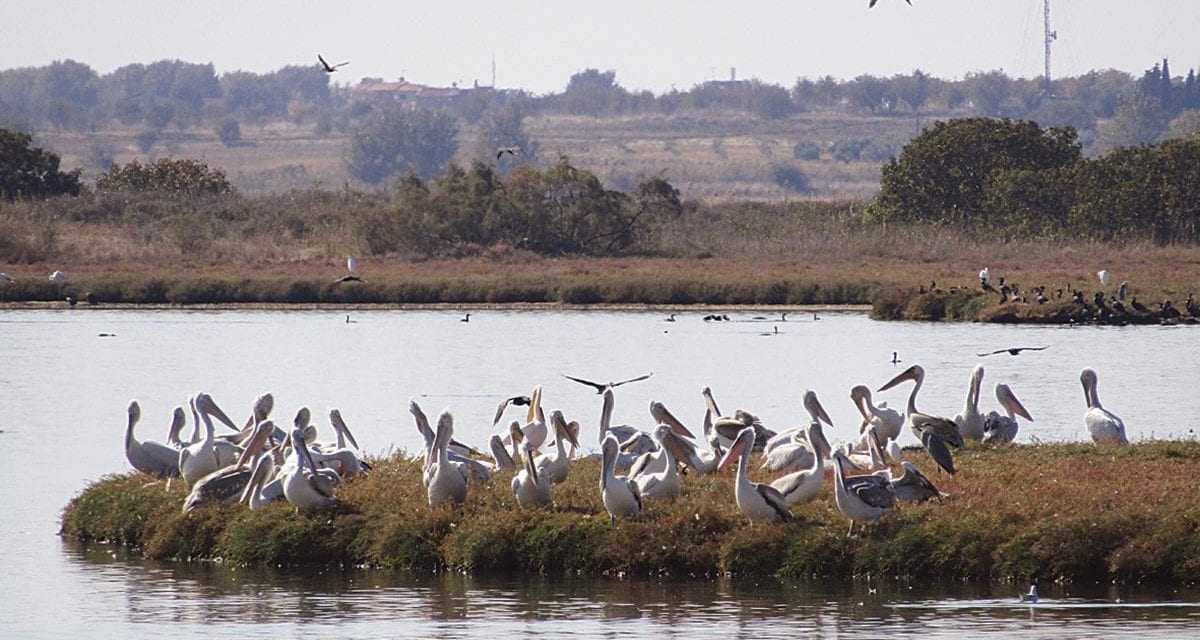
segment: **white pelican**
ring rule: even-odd
[[[1094,442],[1101,443],[1128,444],[1125,426],[1121,418],[1103,408],[1099,400],[1097,390],[1098,379],[1096,374],[1091,368],[1085,368],[1081,374],[1081,380],[1085,393],[1085,397],[1088,407],[1084,417],[1085,424]]]
[[[835,475],[835,503],[839,511],[852,521],[847,536],[852,533],[855,522],[871,523],[877,521],[895,506],[896,497],[887,478],[874,474],[849,477],[845,475],[844,465],[849,461],[841,450],[835,450],[833,454],[833,463]]]
[[[792,518],[786,501],[781,493],[770,485],[751,482],[747,476],[750,455],[756,436],[754,427],[746,427],[738,434],[729,450],[718,466],[722,470],[736,457],[738,462],[735,484],[735,500],[740,511],[752,522],[767,522],[790,521]]]
[[[185,443],[179,438],[186,423],[186,415],[182,407],[178,406],[173,410],[172,422],[168,434],[168,444],[177,450],[191,443]]]
[[[555,454],[552,458],[549,454],[538,455],[534,462],[540,476],[545,476],[553,484],[561,483],[567,479],[570,465],[570,459],[564,448],[564,440],[569,441],[577,447],[578,443],[568,428],[564,417],[561,411],[556,410],[551,413],[551,422],[553,426],[555,437]]]
[[[476,479],[487,481],[490,477],[490,470],[485,464],[467,457],[466,452],[475,452],[472,448],[450,439],[447,449],[451,464],[457,468],[466,480]],[[426,416],[416,401],[412,399],[409,406],[410,413],[413,415],[416,426],[424,441],[423,483],[428,486],[431,477],[431,465],[434,459],[433,445],[435,438],[434,432],[430,427]]]
[[[159,478],[171,478],[180,476],[179,461],[179,451],[175,448],[152,441],[139,442],[134,436],[134,428],[141,416],[140,405],[134,400],[129,403],[127,411],[128,415],[127,428],[125,434],[125,454],[130,464],[138,471],[152,475]],[[176,416],[182,411],[177,409]]]
[[[263,490],[264,486],[274,474],[275,470],[274,456],[269,452],[259,456],[252,469],[250,479],[238,501],[244,503],[252,510],[260,510],[274,500],[265,495]]]
[[[633,481],[637,484],[640,496],[644,499],[673,499],[681,493],[681,483],[675,459],[670,448],[663,445],[660,449],[662,462],[657,470],[643,470],[635,475],[632,468],[630,474]],[[673,432],[669,425],[661,424],[655,429],[655,439],[662,444]]]
[[[523,464],[524,468],[515,475],[511,483],[514,494],[519,506],[526,508],[548,505],[551,501],[551,484],[548,478],[539,474],[534,463],[535,449],[530,442],[525,441],[522,452]]]
[[[1018,431],[1018,424],[1015,416],[1020,416],[1030,421],[1034,420],[1006,384],[996,384],[995,391],[997,399],[1007,415],[1001,415],[995,411],[990,411],[985,421],[983,442],[996,443],[1010,443],[1014,441]]]
[[[447,503],[460,504],[465,500],[467,492],[467,483],[461,472],[450,463],[447,450],[453,431],[453,418],[449,412],[443,412],[439,418],[437,429],[434,440],[430,470],[431,477],[427,487],[428,502],[432,508]]]
[[[514,444],[514,449],[513,454],[506,450],[503,440],[500,435],[494,433],[489,440],[489,446],[493,459],[494,468],[498,470],[515,470],[517,467],[515,459],[520,456]]]
[[[345,449],[348,443],[353,449],[358,450],[359,446],[355,438],[346,425],[338,409],[331,409],[329,415],[332,427],[335,431],[337,439],[337,449]]]
[[[897,500],[908,502],[923,502],[931,498],[939,498],[947,496],[939,490],[928,479],[914,464],[908,461],[900,462],[904,472],[900,477],[891,479],[891,486]]]
[[[984,373],[983,365],[976,365],[972,372],[963,410],[953,418],[959,432],[963,438],[978,441],[984,437],[984,417],[979,410],[979,394]]]
[[[183,512],[186,513],[203,505],[218,503],[231,503],[240,497],[251,478],[252,470],[245,465],[253,461],[264,448],[269,436],[274,432],[274,424],[268,420],[255,425],[255,431],[247,442],[245,450],[235,463],[212,472],[197,481],[192,487],[183,504]]]
[[[242,452],[241,448],[227,441],[215,439],[213,426],[210,415],[215,415],[225,423],[232,425],[232,421],[218,408],[207,393],[197,394],[195,402],[205,427],[204,439],[183,449],[178,452],[178,463],[181,474],[186,482],[191,485],[210,473],[235,462]]]
[[[866,445],[864,453],[856,452],[854,446],[847,445],[846,450],[846,456],[849,462],[856,468],[867,471],[874,471],[888,468],[888,464],[874,426],[869,426],[861,439]]]
[[[524,440],[535,450],[539,449],[546,441],[549,435],[549,430],[545,415],[541,405],[541,389],[540,385],[534,388],[531,394],[525,424],[519,428]]]
[[[709,387],[704,387],[701,392],[712,415],[713,426],[722,446],[730,446],[742,428],[749,427],[754,428],[756,437],[753,446],[753,451],[761,451],[769,440],[777,434],[772,430],[765,428],[757,417],[749,412],[739,409],[735,410],[734,416],[722,416]]]
[[[928,431],[937,435],[947,443],[960,448],[963,444],[962,437],[955,423],[948,419],[918,412],[915,402],[918,393],[924,381],[925,373],[921,365],[913,365],[880,388],[880,392],[887,390],[905,381],[911,380],[915,383],[908,399],[905,415],[905,422],[916,437],[922,439],[922,434]]]
[[[986,287],[990,280],[990,270],[986,267],[979,271],[978,275],[981,285],[982,286]]]
[[[777,446],[769,450],[765,446],[762,467],[774,472],[791,472],[809,469],[817,456],[828,456],[831,449],[822,434],[819,441],[807,441],[807,431],[796,431],[791,441]],[[831,420],[819,401],[815,392],[810,389],[804,393],[803,404],[810,417],[810,424],[823,422],[833,427]]]
[[[879,437],[886,439],[894,439],[898,438],[905,421],[903,416],[897,411],[888,407],[886,402],[882,402],[877,405],[873,404],[870,389],[863,385],[857,385],[851,389],[850,396],[863,418],[859,433],[864,433],[868,426],[875,426]]]
[[[813,460],[811,468],[791,473],[781,477],[771,482],[771,486],[779,491],[788,507],[809,501],[819,493],[824,481],[824,455],[815,455]],[[810,442],[826,441],[820,422],[815,420],[808,427],[807,437]]]
[[[310,511],[328,509],[336,506],[337,502],[332,493],[326,486],[311,459],[309,450],[305,443],[303,430],[295,427],[291,434],[292,448],[298,464],[292,469],[288,470],[283,479],[283,490],[285,498],[300,511]]]
[[[615,437],[609,436],[601,443],[602,459],[602,465],[600,483],[602,501],[610,516],[610,522],[614,527],[618,517],[625,518],[638,515],[642,509],[642,502],[637,484],[626,477],[614,475],[618,450],[618,444]]]
[[[705,443],[708,447],[702,448],[698,442],[681,437],[675,432],[670,433],[664,440],[663,445],[672,449],[673,457],[702,475],[715,472],[723,453],[712,431],[711,411],[706,410],[704,420]]]

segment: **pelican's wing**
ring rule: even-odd
[[[892,508],[895,504],[895,495],[888,480],[881,476],[872,474],[873,475],[854,476],[845,479],[846,489],[854,494],[865,503],[876,508]]]
[[[644,453],[637,458],[630,468],[627,475],[628,478],[633,479],[637,478],[649,463],[652,453]]]
[[[1016,349],[1021,350],[1039,351],[1044,350],[1048,348],[1048,346],[1043,346],[1041,347],[1021,347]]]
[[[1007,352],[1007,348],[985,353],[981,353],[977,354],[977,357],[986,357],[992,355],[1001,354]]]
[[[318,59],[324,69],[328,70],[332,69],[325,59],[319,54],[318,55]]]
[[[650,378],[653,374],[653,371],[651,373],[641,376],[617,382],[612,383],[608,386],[616,387],[628,383],[640,381]]]
[[[781,492],[770,485],[761,483],[752,483],[755,489],[763,498],[767,505],[771,507],[779,515],[780,519],[786,522],[792,520],[792,515],[788,507],[786,500]]]
[[[913,427],[918,433],[930,432],[937,435],[947,444],[960,448],[964,445],[962,437],[957,425],[952,421],[944,418],[918,413],[910,414]]]
[[[512,400],[512,398],[507,398],[502,401],[498,406],[496,412],[494,416],[493,425],[494,427],[499,422],[508,406]]]
[[[804,470],[787,474],[771,482],[770,486],[776,490],[783,496],[795,491],[802,483],[808,479],[811,474],[811,470]]]
[[[922,444],[931,457],[943,470],[952,475],[956,473],[953,462],[953,458],[949,449],[943,439],[935,433],[929,432],[925,432],[922,436]]]
[[[895,486],[909,486],[918,488],[930,493],[931,495],[936,496],[944,495],[926,476],[914,467],[910,469],[906,468],[903,475],[891,483]]]
[[[597,389],[601,394],[608,385],[598,383],[583,379],[570,376],[563,374],[563,377],[581,384],[583,384]]]
[[[415,401],[410,401],[409,409],[414,418],[416,426],[423,439],[426,452],[432,447],[434,440],[434,433],[425,414]]]

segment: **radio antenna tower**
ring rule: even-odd
[[[1051,30],[1050,15],[1050,0],[1044,0],[1044,92],[1046,96],[1050,96],[1052,91],[1051,76],[1051,45],[1057,38],[1057,32]]]

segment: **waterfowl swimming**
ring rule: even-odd
[[[1099,400],[1097,391],[1098,379],[1095,371],[1086,367],[1081,374],[1081,382],[1084,388],[1087,405],[1087,410],[1084,417],[1085,425],[1094,442],[1099,443],[1122,444],[1128,444],[1125,426],[1121,418],[1103,408]]]

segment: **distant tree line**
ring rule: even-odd
[[[930,223],[1011,236],[1032,237],[1070,236],[1102,239],[1149,238],[1157,242],[1200,241],[1200,138],[1167,141],[1156,144],[1118,148],[1094,159],[1083,157],[1075,130],[1069,127],[1044,129],[1034,122],[975,118],[938,122],[911,141],[897,157],[883,166],[880,193],[870,209],[871,217],[878,222]]]

